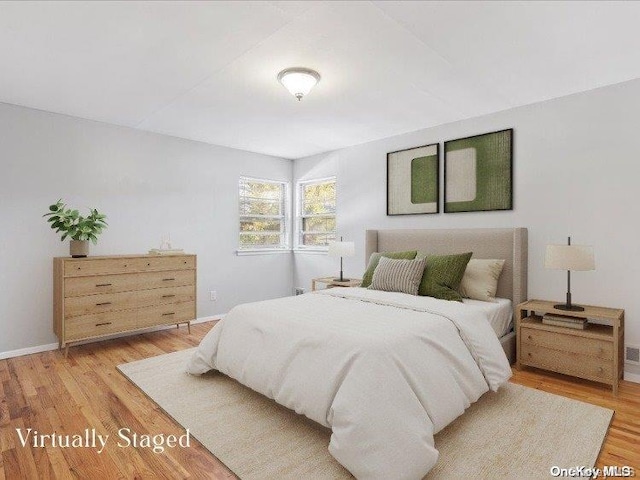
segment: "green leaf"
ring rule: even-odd
[[[88,216],[84,216],[80,214],[79,210],[68,208],[60,198],[57,203],[49,206],[49,211],[43,215],[47,220],[53,230],[57,233],[62,233],[61,241],[70,238],[76,240],[89,240],[97,244],[97,237],[108,226],[105,221],[106,215],[102,214],[95,208],[90,208]]]

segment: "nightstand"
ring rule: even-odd
[[[624,310],[620,309],[591,306],[585,306],[585,311],[575,312],[554,309],[554,305],[559,303],[539,300],[530,300],[517,306],[515,312],[517,340],[517,358],[516,367],[529,366],[564,374],[611,385],[614,395],[617,395],[619,381],[623,374],[624,360],[623,356],[624,340]],[[546,313],[551,313],[575,317],[588,318],[590,321],[584,330],[542,324],[542,316]],[[604,321],[607,325],[591,323],[591,320]]]
[[[326,288],[339,287],[359,287],[362,281],[361,279],[350,279],[343,282],[335,281],[335,277],[323,277],[321,278],[316,278],[312,279],[312,291],[315,291],[318,283],[326,285]]]

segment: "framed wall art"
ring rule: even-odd
[[[399,151],[387,153],[387,215],[431,214],[439,212],[439,144],[432,144]]]
[[[513,210],[513,191],[512,187],[513,171],[513,128],[444,142],[444,213],[508,210]]]

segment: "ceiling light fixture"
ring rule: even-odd
[[[321,77],[318,72],[307,68],[294,67],[286,69],[280,72],[277,77],[279,82],[293,95],[300,101],[304,95],[307,95],[315,85],[319,82]]]

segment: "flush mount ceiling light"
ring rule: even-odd
[[[321,77],[316,71],[306,68],[300,68],[296,67],[286,69],[280,72],[277,77],[279,82],[293,95],[300,101],[304,95],[307,95],[315,85],[319,82]]]

